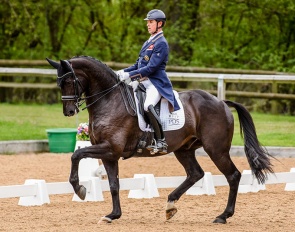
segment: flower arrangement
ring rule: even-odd
[[[89,130],[88,132],[89,123],[80,123],[77,129],[77,134],[76,136],[77,140],[82,141],[87,141],[91,140],[89,138]]]

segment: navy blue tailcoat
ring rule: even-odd
[[[152,83],[157,89],[161,95],[163,97],[168,100],[169,104],[169,108],[170,112],[175,111],[180,109],[180,108],[174,96],[172,84],[166,73],[165,69],[168,61],[169,47],[163,33],[158,33],[150,42],[146,41],[143,45],[140,51],[139,56],[135,64],[123,70],[126,72],[129,72],[131,79],[139,79],[144,77],[148,77]]]

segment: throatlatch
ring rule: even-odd
[[[162,126],[161,121],[154,108],[151,104],[148,108],[147,114],[151,124],[154,130],[155,139],[154,144],[147,146],[147,149],[150,150],[151,154],[161,153],[162,154],[167,154],[167,148],[168,146],[165,139],[163,130]]]

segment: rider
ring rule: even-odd
[[[153,10],[149,11],[146,18],[148,31],[151,36],[143,45],[140,51],[139,56],[135,64],[125,69],[118,71],[117,73],[121,81],[131,78],[131,81],[137,81],[142,83],[146,89],[146,98],[144,104],[144,108],[149,118],[155,133],[156,144],[147,147],[148,150],[158,149],[159,153],[166,154],[168,146],[166,142],[160,118],[155,111],[154,107],[159,101],[163,97],[167,99],[169,103],[169,110],[172,112],[180,109],[180,108],[174,96],[172,84],[165,71],[166,65],[168,61],[169,47],[163,33],[163,28],[166,21],[166,17],[163,11],[154,8]]]

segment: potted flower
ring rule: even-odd
[[[80,123],[77,128],[76,141],[76,146],[75,150],[78,149],[89,146],[91,146],[89,135],[89,129],[88,131],[89,123]]]
[[[88,126],[89,128],[89,123],[80,123],[78,127],[77,128],[77,133],[76,137],[78,141],[87,141],[91,140],[89,138],[89,133]]]

